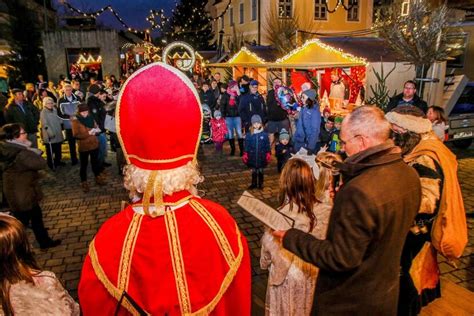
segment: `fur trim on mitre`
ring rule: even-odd
[[[432,131],[432,123],[428,119],[421,117],[393,112],[390,112],[385,115],[385,117],[389,122],[407,130],[418,134],[422,134],[427,133]]]

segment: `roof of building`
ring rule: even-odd
[[[335,48],[340,49],[345,52],[365,59],[369,62],[396,62],[407,61],[390,47],[388,43],[383,39],[372,37],[325,37],[320,39],[320,41]]]

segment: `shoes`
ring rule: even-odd
[[[86,193],[90,191],[90,188],[88,182],[84,181],[85,182],[81,182],[81,187],[84,193]]]
[[[49,239],[47,242],[40,244],[40,248],[42,249],[46,249],[55,247],[60,245],[62,242],[61,240],[57,240]]]
[[[102,172],[101,174],[95,177],[95,181],[97,185],[102,186],[106,184],[106,177]]]
[[[104,161],[103,164],[103,166],[107,168],[108,167],[112,166],[113,165],[109,163]]]
[[[248,189],[249,190],[255,189],[258,187],[254,184],[253,184],[249,186]]]

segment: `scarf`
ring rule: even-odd
[[[238,93],[232,88],[227,87],[227,92],[230,96],[229,105],[231,106],[235,106],[236,104],[236,100]]]
[[[80,123],[87,127],[91,129],[95,127],[95,122],[93,118],[90,114],[86,117],[85,118],[79,114],[77,114],[76,117]]]

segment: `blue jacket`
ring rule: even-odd
[[[267,163],[266,158],[266,154],[270,152],[270,144],[267,132],[261,132],[259,133],[247,133],[245,139],[245,144],[244,151],[248,154],[248,158],[247,167],[255,169],[262,168],[266,167]]]
[[[297,152],[302,147],[306,149],[312,153],[316,153],[320,130],[321,118],[321,114],[319,108],[319,104],[316,103],[313,108],[309,109],[307,107],[303,107],[299,115],[299,118],[297,122],[296,131],[293,138],[294,142],[295,151]]]
[[[240,99],[239,108],[239,113],[242,120],[243,125],[250,124],[251,118],[254,114],[260,115],[262,122],[266,122],[266,117],[267,111],[265,101],[261,95],[257,93],[253,94],[249,93],[250,94],[241,95]]]

